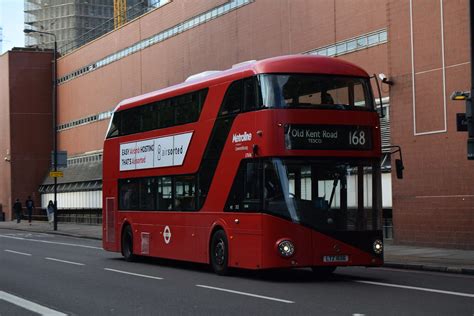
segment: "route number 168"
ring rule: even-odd
[[[356,146],[361,145],[359,146],[364,146],[366,142],[365,133],[364,131],[360,131],[356,130],[357,131],[350,132],[349,135],[349,144],[352,145]]]

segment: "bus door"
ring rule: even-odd
[[[160,211],[156,221],[157,226],[155,231],[158,238],[156,251],[158,256],[183,260],[196,261],[197,250],[195,226],[193,218],[196,214],[193,212],[197,209],[196,186],[195,175],[182,175],[184,176],[166,177],[161,177],[157,179],[157,190],[156,201],[157,207]]]
[[[262,163],[258,160],[248,160],[242,162],[236,175],[226,207],[226,220],[229,226],[229,233],[231,237],[229,243],[231,251],[229,263],[233,266],[253,269],[261,267],[261,256],[262,220],[261,216],[262,200]]]

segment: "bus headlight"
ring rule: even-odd
[[[375,240],[373,244],[373,249],[376,254],[381,254],[383,251],[383,242],[380,240]]]
[[[283,240],[279,242],[278,241],[277,248],[279,253],[282,257],[287,258],[291,257],[294,254],[295,250],[294,244],[291,241],[287,240]]]

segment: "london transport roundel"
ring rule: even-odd
[[[166,226],[164,229],[163,234],[164,240],[166,244],[169,244],[171,239],[171,232],[169,226]]]

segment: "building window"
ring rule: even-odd
[[[387,42],[387,32],[386,28],[381,30],[369,33],[350,39],[338,42],[334,44],[312,50],[305,53],[305,54],[309,54],[327,56],[337,56],[352,52],[358,50],[385,43]]]
[[[254,2],[254,0],[230,0],[231,2],[214,8],[202,14],[200,14],[190,19],[180,23],[151,37],[155,39],[154,43],[158,43],[181,33],[205,23],[213,19],[226,14],[243,6]],[[125,49],[111,55],[92,64],[97,65],[93,70],[98,67],[104,66],[128,55],[134,53],[147,47],[150,42],[150,38],[147,38]],[[59,84],[63,83],[63,78],[67,78],[70,74],[58,79]],[[73,72],[71,77],[69,80],[73,79],[79,75],[75,72]],[[91,14],[94,14],[94,7],[90,7]],[[166,3],[166,1],[162,1],[158,3]]]

